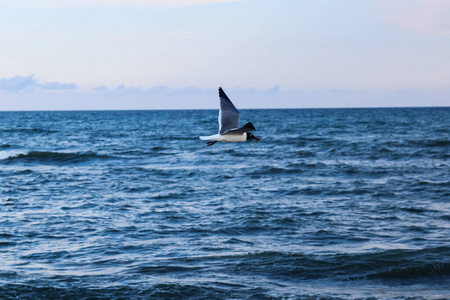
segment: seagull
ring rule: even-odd
[[[218,92],[219,90],[220,107],[218,119],[219,123],[219,133],[214,135],[206,136],[200,136],[199,138],[202,140],[207,140],[207,146],[211,146],[218,142],[243,142],[254,139],[255,143],[261,140],[248,131],[255,131],[255,128],[251,122],[246,123],[243,127],[238,128],[239,112],[220,86]]]

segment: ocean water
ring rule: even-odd
[[[252,121],[257,130],[254,134],[262,140],[258,143],[220,143],[208,148],[197,136],[217,133],[217,110],[175,111],[15,112],[0,112],[0,299],[450,299],[450,108],[376,108],[359,109],[241,110],[241,123]]]

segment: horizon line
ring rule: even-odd
[[[62,110],[64,109],[58,110],[0,110],[0,113],[17,112],[113,112],[154,111],[214,111],[219,109],[217,108],[173,108],[174,109],[166,108],[156,108],[152,109],[94,109]],[[239,111],[246,110],[311,110],[334,109],[404,109],[433,108],[450,108],[450,106],[442,105],[444,106],[371,106],[363,107],[365,106],[345,107],[310,107],[282,108],[240,108]]]

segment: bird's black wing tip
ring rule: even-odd
[[[225,97],[223,98],[229,99],[222,88],[223,87],[219,87],[218,92],[219,90],[219,97]]]

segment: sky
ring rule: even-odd
[[[0,0],[0,111],[21,110],[159,109],[213,109],[218,107],[217,88],[221,85],[238,108],[388,107],[393,106],[450,106],[450,0],[173,0]]]

